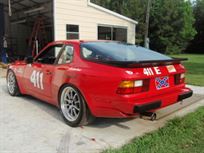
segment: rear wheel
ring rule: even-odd
[[[15,74],[14,73],[12,70],[9,70],[7,76],[7,85],[8,91],[11,96],[19,96],[20,95],[20,91],[18,85]]]
[[[65,85],[61,90],[59,97],[60,110],[63,117],[63,118],[67,124],[73,127],[85,125],[89,124],[94,118],[90,112],[85,102],[85,101],[78,90],[75,88],[71,86],[67,85]]]

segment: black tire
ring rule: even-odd
[[[157,118],[157,114],[155,113],[154,112],[150,118],[151,121],[155,121]]]
[[[12,70],[8,70],[7,77],[7,87],[8,91],[11,96],[20,96],[21,95],[18,84],[15,74]]]
[[[82,95],[79,91],[79,90],[74,87],[70,85],[64,85],[61,89],[59,93],[59,103],[60,113],[61,113],[64,120],[66,124],[67,124],[72,127],[83,126],[89,124],[94,121],[95,118],[91,113]],[[74,99],[70,98],[69,102],[63,99],[65,98],[66,94],[65,92],[71,92],[76,94],[78,96],[76,96],[72,94],[72,97],[75,97],[76,99]],[[75,107],[79,109],[79,110],[75,109],[75,113],[78,112],[77,118],[73,119],[70,118],[71,114],[75,114],[72,112],[74,112],[71,107]],[[65,101],[68,103],[73,103],[71,104],[65,104]],[[65,105],[70,105],[66,107]],[[66,97],[67,98],[69,99],[69,97]],[[77,104],[75,103],[76,101],[77,103]],[[70,111],[71,109],[72,113]],[[70,93],[66,93],[68,94]],[[75,100],[77,99],[77,101]]]

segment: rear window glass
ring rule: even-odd
[[[81,44],[81,50],[82,56],[86,59],[96,61],[120,61],[124,62],[137,61],[145,61],[164,60],[169,60],[173,59],[167,56],[151,50],[138,46],[130,44],[117,42],[87,42]]]

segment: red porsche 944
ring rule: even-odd
[[[183,59],[172,58],[162,54],[134,45],[125,43],[108,41],[57,41],[49,44],[33,58],[29,57],[21,61],[16,61],[9,66],[7,74],[7,81],[8,91],[11,96],[26,95],[30,95],[54,105],[58,107],[66,123],[71,126],[75,126],[84,125],[92,121],[95,117],[122,118],[133,117],[139,114],[153,114],[152,119],[156,117],[154,112],[158,109],[171,105],[184,99],[192,96],[193,91],[185,86],[185,69],[181,62]]]

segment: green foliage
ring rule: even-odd
[[[189,41],[193,39],[196,32],[193,26],[195,20],[193,14],[192,6],[190,1],[182,0],[152,0],[152,5],[150,17],[150,35],[149,33],[150,41],[150,45],[151,49],[170,54],[180,53],[181,51],[185,49]],[[96,3],[121,14],[129,17],[138,21],[140,25],[137,25],[136,32],[136,44],[142,45],[143,43],[145,28],[145,23],[147,4],[148,0],[92,0],[92,2]]]
[[[91,2],[95,3],[104,7],[109,8],[110,2],[110,0],[91,0]]]
[[[193,28],[194,18],[191,4],[189,1],[179,0],[154,0],[151,12],[150,27],[150,33],[151,47],[159,51],[164,52],[168,54],[174,54],[179,53],[186,48],[187,45],[189,41],[193,39],[193,38],[196,33],[195,29]]]
[[[190,44],[188,48],[187,49],[188,52],[193,53],[204,53],[204,0],[196,0],[194,4],[194,8],[193,8],[196,21],[194,27],[195,25],[195,28],[197,32],[197,34],[193,40]]]
[[[137,24],[136,33],[136,44],[138,44],[143,45],[144,40],[145,28],[145,22],[146,12],[147,2],[149,1],[145,0],[146,1],[142,0],[129,0],[127,1],[126,2],[126,7],[125,5],[123,15],[125,15],[139,22],[138,26]]]

